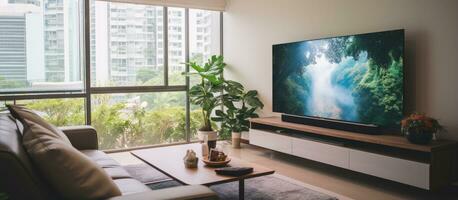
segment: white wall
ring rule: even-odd
[[[326,37],[404,28],[406,32],[406,102],[408,111],[420,111],[437,118],[449,130],[441,136],[458,140],[458,9],[458,0],[304,0],[227,0],[227,9],[224,15],[224,54],[228,67],[226,76],[240,81],[245,84],[247,88],[259,90],[262,101],[267,105],[261,113],[264,117],[273,115],[271,98],[272,60],[271,52],[272,44]]]

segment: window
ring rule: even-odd
[[[208,11],[204,10],[190,9],[189,12],[189,21],[190,55],[190,60],[197,62],[201,64],[207,60],[211,55],[220,54],[220,17],[220,13],[215,11]],[[202,47],[208,46],[207,51]],[[206,41],[202,41],[204,37]],[[205,32],[203,30],[209,30]]]
[[[89,0],[89,10],[84,10],[84,0],[54,1],[48,0],[0,1],[0,27],[4,24],[9,24],[7,29],[0,29],[0,108],[11,103],[24,104],[40,113],[46,120],[58,126],[90,124],[97,129],[101,149],[129,148],[148,145],[182,143],[196,139],[196,133],[202,122],[201,110],[187,102],[187,92],[190,85],[182,74],[188,68],[183,64],[189,60],[201,63],[213,54],[220,54],[220,12],[180,8],[113,2],[102,0]],[[89,16],[89,47],[83,39],[85,24],[80,17],[80,12]],[[11,15],[2,10],[11,10],[24,13]],[[43,40],[29,40],[31,36],[43,38]],[[88,63],[84,62],[88,53]],[[29,29],[35,30],[32,36]],[[84,80],[89,73],[90,79]]]
[[[168,72],[169,80],[169,85],[185,85],[185,77],[181,73],[185,71],[185,65],[183,64],[185,61],[185,30],[185,8],[168,8],[168,28],[169,26],[168,35],[168,46],[169,74]]]
[[[16,105],[25,105],[29,108],[35,110],[41,116],[48,121],[56,126],[84,125],[85,123],[84,103],[84,99],[80,98],[60,98],[58,99],[50,99],[28,100],[20,100],[16,101]],[[4,103],[11,104],[14,102],[8,101]]]
[[[189,53],[190,57],[189,60],[197,63],[202,64],[208,60],[212,55],[219,55],[220,53],[220,12],[194,9],[189,9],[189,41],[190,39]],[[191,78],[190,86],[194,84],[199,80],[195,78]],[[203,32],[204,29],[208,29],[208,32]],[[209,38],[205,41],[201,40],[204,38]]]
[[[201,64],[205,63],[212,55],[219,55],[221,46],[220,39],[221,41],[220,28],[220,12],[203,10],[193,9],[189,9],[189,60]],[[200,108],[191,104],[190,113],[191,122],[197,123],[201,121]],[[190,77],[190,86],[191,86],[199,82],[201,80],[197,77]],[[192,128],[190,134],[191,140],[197,140],[197,134]],[[206,43],[201,40],[206,37],[210,38]],[[210,31],[204,34],[203,29],[207,29]],[[204,48],[204,42],[207,47],[209,48]]]
[[[10,94],[18,92],[28,92],[32,93],[36,92],[49,91],[72,90],[79,91],[83,90],[82,68],[79,57],[80,49],[80,39],[82,35],[79,31],[80,19],[78,15],[79,4],[78,0],[69,0],[65,5],[61,4],[53,3],[53,1],[36,1],[0,1],[0,25],[1,29],[0,46],[0,94]]]
[[[157,92],[155,93],[108,94],[100,94],[92,96],[92,124],[98,132],[100,147],[103,149],[110,149],[125,148],[155,144],[173,143],[186,141],[185,100],[186,92]]]
[[[164,39],[162,35],[163,24],[160,19],[163,7],[145,5],[122,3],[116,3],[101,1],[91,1],[94,9],[91,10],[91,15],[95,20],[91,26],[93,28],[91,38],[95,38],[90,47],[95,59],[91,59],[91,70],[93,74],[91,82],[92,87],[127,86],[148,85],[152,86],[164,84],[164,62],[159,62],[163,56],[163,44]],[[116,63],[118,59],[136,58],[137,62],[132,62]],[[109,44],[105,41],[111,41]]]

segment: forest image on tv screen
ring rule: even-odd
[[[340,37],[274,45],[273,50],[273,91],[274,111],[295,115],[310,116],[384,126],[396,126],[402,117],[403,101],[403,66],[404,30],[391,31]]]

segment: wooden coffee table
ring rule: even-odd
[[[217,175],[214,170],[215,168],[206,167],[202,161],[201,154],[201,148],[200,144],[187,144],[185,145],[180,145],[131,151],[131,154],[158,170],[179,182],[186,185],[204,185],[208,186],[230,182],[237,181],[239,182],[239,199],[244,199],[244,180],[250,178],[273,174],[275,171],[259,165],[245,161],[229,156],[232,159],[228,166],[241,167],[253,167],[253,173],[238,177]],[[193,149],[199,157],[198,168],[189,169],[184,166],[183,158],[185,155],[187,149]]]

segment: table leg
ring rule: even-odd
[[[244,179],[240,179],[239,182],[239,200],[244,200],[244,192],[245,188],[244,183]]]

